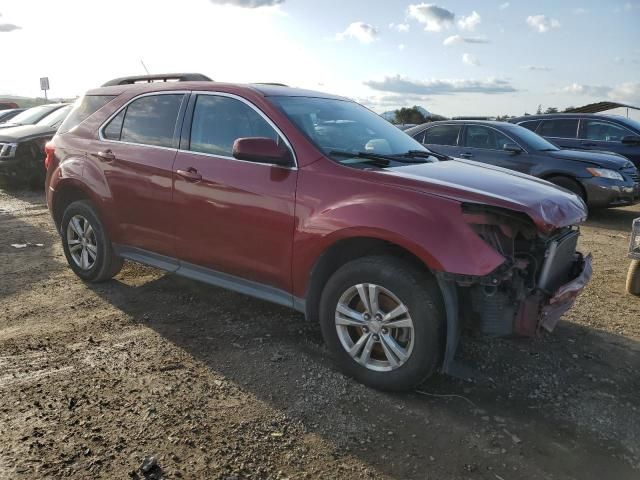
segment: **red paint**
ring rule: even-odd
[[[454,161],[403,167],[392,171],[351,169],[326,158],[261,92],[250,87],[209,82],[187,82],[176,84],[151,84],[102,88],[91,93],[121,94],[71,132],[54,137],[55,153],[47,174],[47,203],[53,209],[57,192],[70,185],[83,190],[96,205],[113,242],[146,249],[283,289],[304,298],[311,270],[321,254],[338,240],[356,237],[371,237],[392,242],[415,254],[432,270],[471,275],[487,275],[500,265],[505,259],[476,235],[462,216],[460,202],[475,202],[511,209],[528,215],[542,234],[584,220],[586,213],[580,201],[545,182],[494,167]],[[235,94],[254,104],[276,124],[289,140],[297,157],[298,169],[292,169],[168,149],[99,141],[97,129],[122,104],[143,92],[169,90],[188,91],[206,90]],[[116,158],[109,162],[96,154],[110,149]],[[187,171],[196,172],[201,178],[184,176]]]

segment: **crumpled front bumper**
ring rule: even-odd
[[[571,281],[557,289],[554,294],[542,308],[540,323],[541,327],[550,332],[554,329],[561,316],[573,306],[577,297],[582,291],[591,279],[593,271],[591,253],[582,258],[582,270],[580,274]]]
[[[520,305],[516,317],[514,333],[519,336],[532,336],[544,329],[550,332],[555,328],[561,316],[573,306],[577,297],[582,291],[591,279],[593,271],[591,254],[584,256],[576,251],[576,266],[579,272],[573,279],[557,288],[550,297],[539,292],[526,298]]]

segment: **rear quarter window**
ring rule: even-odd
[[[115,95],[86,95],[77,100],[72,110],[59,128],[59,133],[65,133],[71,130],[81,123],[94,113],[116,97]]]
[[[517,124],[531,131],[535,132],[539,125],[541,121],[539,120],[531,120],[529,121],[525,121]]]

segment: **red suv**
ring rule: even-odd
[[[545,181],[500,168],[432,153],[390,123],[361,105],[341,97],[269,84],[242,85],[193,80],[185,74],[180,82],[134,83],[141,78],[119,79],[84,95],[46,148],[47,201],[71,268],[84,281],[99,282],[115,276],[125,258],[297,309],[312,321],[319,321],[325,341],[344,372],[373,387],[391,390],[411,388],[437,370],[452,372],[459,335],[464,325],[491,335],[534,335],[543,328],[550,331],[591,277],[591,259],[577,252],[578,224],[586,219],[586,205],[576,196]]]

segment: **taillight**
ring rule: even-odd
[[[52,162],[55,151],[55,146],[53,142],[54,141],[50,141],[45,144],[45,148],[44,148],[46,156],[44,160],[44,165],[46,170],[47,168],[48,171],[49,166]]]

